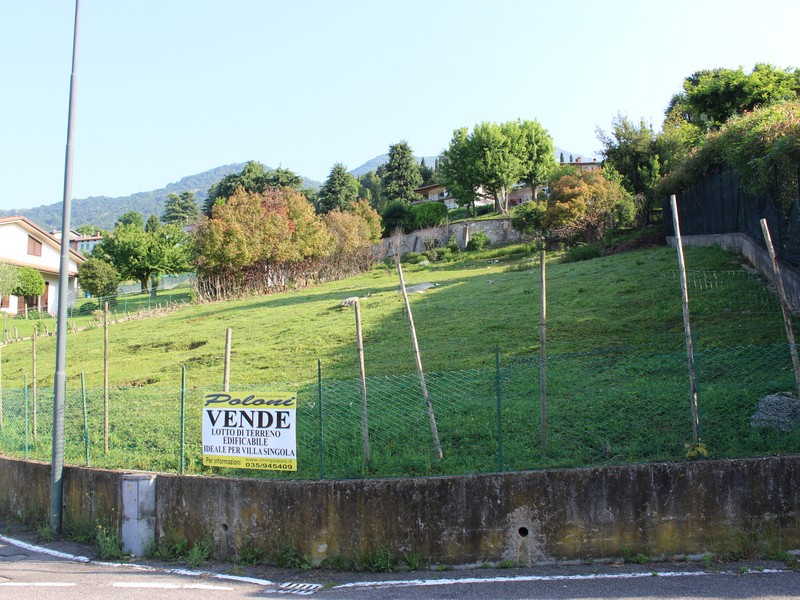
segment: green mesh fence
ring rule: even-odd
[[[430,421],[417,375],[366,378],[369,463],[365,457],[360,386],[357,380],[270,385],[241,391],[288,390],[297,392],[297,473],[211,468],[202,465],[201,402],[208,389],[187,388],[184,418],[181,417],[181,389],[144,387],[110,390],[108,452],[104,453],[104,391],[90,388],[84,395],[72,385],[66,399],[65,461],[69,464],[86,464],[87,439],[89,462],[93,466],[180,473],[182,456],[184,472],[271,478],[326,479],[461,474],[685,459],[692,434],[686,354],[640,347],[618,347],[599,350],[556,354],[546,358],[546,428],[540,420],[542,398],[539,357],[498,361],[498,368],[432,373],[425,375],[445,458],[436,459]],[[760,456],[800,452],[800,404],[790,395],[796,388],[788,345],[780,344],[701,348],[696,354],[701,436],[711,458]],[[52,390],[37,390],[35,420],[33,390],[3,388],[0,450],[5,454],[49,461],[51,457]]]

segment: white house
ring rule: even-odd
[[[27,310],[41,310],[53,314],[57,312],[58,284],[60,261],[60,241],[26,218],[21,216],[0,218],[0,261],[19,267],[30,267],[41,273],[45,282],[45,290],[41,297],[28,297],[3,296],[0,302],[0,310],[13,314],[23,313]],[[77,296],[77,276],[78,266],[86,260],[79,252],[69,249],[69,305],[74,307]]]

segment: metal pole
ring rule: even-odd
[[[322,377],[321,360],[318,358],[318,403],[319,425],[319,463],[320,467],[319,474],[320,479],[324,479],[324,445],[323,408]]]
[[[84,427],[85,458],[85,465],[89,466],[90,462],[89,445],[88,423],[87,402],[85,382],[85,375],[83,371],[81,371],[81,386],[83,407]]]
[[[180,419],[180,425],[181,429],[180,436],[180,466],[179,470],[180,474],[184,474],[185,456],[185,413],[186,391],[186,368],[184,364],[182,367],[181,388]]]
[[[502,415],[501,392],[500,369],[499,346],[497,344],[495,352],[495,365],[496,369],[495,376],[495,391],[497,410],[498,445],[498,467],[501,473],[504,469],[502,437]]]
[[[676,196],[672,195],[670,200],[672,210],[674,230],[679,261],[684,326],[690,384],[690,396],[693,434],[693,443],[696,448],[700,441],[700,431],[697,388],[696,383],[696,371],[694,353],[694,347],[691,329],[688,298],[688,287],[679,221]]]
[[[109,304],[107,300],[104,304],[104,352],[103,371],[104,393],[104,453],[107,457],[109,453]]]
[[[77,75],[76,76],[78,51],[80,0],[76,0],[74,26],[72,66],[70,88],[62,216],[62,235],[60,253],[57,332],[56,365],[54,381],[54,399],[52,443],[50,527],[56,532],[60,532],[62,523],[64,440],[64,421],[66,386],[66,344],[69,289],[69,251],[70,209],[72,184],[74,122]]]
[[[25,413],[25,458],[28,459],[29,457],[29,404],[28,383],[27,372],[24,376],[24,391]]]
[[[539,325],[540,341],[540,434],[540,443],[542,455],[547,452],[548,438],[547,392],[547,305],[546,282],[546,255],[543,236],[540,240],[540,288],[541,292],[540,307],[540,321]]]

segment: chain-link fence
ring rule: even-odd
[[[692,433],[686,353],[671,350],[680,344],[681,335],[667,352],[653,347],[619,347],[549,355],[543,371],[540,357],[508,359],[496,354],[493,368],[425,374],[444,457],[436,459],[429,418],[419,379],[415,374],[366,378],[369,463],[364,454],[360,381],[318,379],[307,383],[259,386],[265,388],[297,391],[297,473],[208,468],[201,463],[201,406],[204,393],[216,390],[141,387],[109,390],[108,404],[108,454],[104,449],[104,398],[102,389],[81,390],[79,385],[71,385],[66,400],[65,462],[71,464],[170,472],[235,474],[240,476],[314,479],[459,474],[686,459]],[[696,352],[701,439],[710,457],[741,457],[800,452],[800,405],[792,393],[796,388],[788,344],[773,343],[764,345],[710,347]],[[48,461],[51,457],[52,390],[38,390],[35,404],[30,388],[2,389],[0,452]]]

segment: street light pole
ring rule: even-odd
[[[62,523],[64,446],[66,378],[66,345],[69,287],[69,256],[70,210],[72,185],[74,118],[77,75],[76,74],[79,25],[79,14],[80,0],[75,1],[75,12],[72,62],[70,88],[62,215],[58,302],[56,353],[56,367],[54,381],[54,398],[52,444],[50,526],[54,531],[60,532]]]

